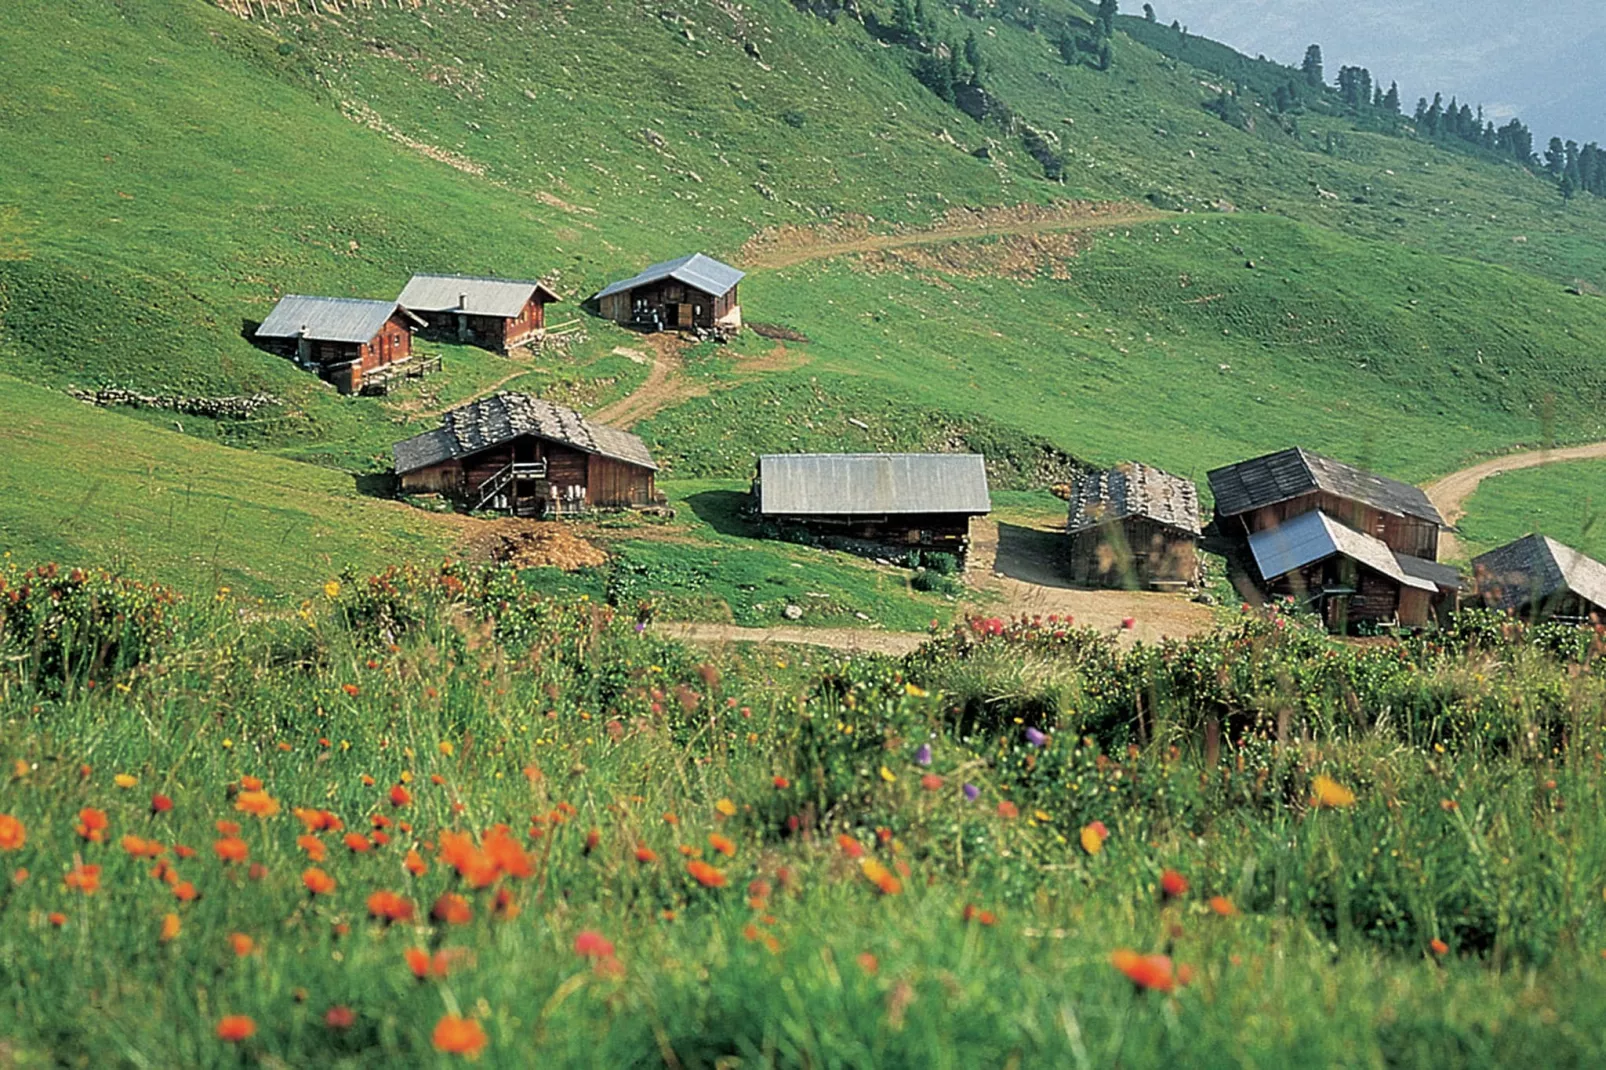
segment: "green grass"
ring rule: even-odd
[[[453,529],[427,514],[360,494],[351,475],[223,446],[79,403],[56,393],[0,375],[0,407],[9,413],[0,434],[6,459],[5,494],[0,496],[0,545],[9,555],[74,564],[101,563],[120,566],[185,590],[203,592],[222,585],[255,595],[306,594],[347,566],[370,571],[396,559],[434,560],[446,554],[454,540]]]
[[[1458,523],[1470,554],[1482,553],[1533,532],[1545,534],[1599,560],[1606,560],[1606,525],[1601,514],[1606,505],[1606,461],[1575,461],[1505,473],[1486,480],[1466,503],[1466,516]]]
[[[122,593],[122,624],[92,610],[114,581],[21,573],[5,564],[8,630],[1,634],[0,761],[8,772],[0,822],[0,1048],[18,1065],[455,1064],[431,1048],[436,1022],[453,1013],[480,1024],[483,1066],[758,1065],[1095,1066],[1387,1065],[1404,1067],[1589,1066],[1606,1057],[1602,1034],[1606,782],[1586,740],[1600,732],[1600,663],[1562,664],[1515,637],[1490,646],[1356,647],[1258,616],[1179,648],[1117,652],[1108,639],[1031,634],[958,642],[897,662],[772,651],[699,655],[579,603],[533,597],[510,576],[397,570],[277,613],[233,596],[159,608],[167,637],[129,663],[63,669],[62,647],[89,649],[158,609],[148,592]],[[1166,954],[1190,979],[1172,993],[1137,990],[1110,962],[1118,948]],[[478,837],[506,829],[487,883],[463,878],[444,849],[447,832]],[[1283,703],[1300,746],[1279,748],[1248,703]],[[1313,808],[1318,773],[1354,790],[1352,807]],[[387,925],[371,917],[370,895],[400,895],[413,917]],[[215,1032],[225,1015],[249,1016],[256,1032],[237,1049]],[[1232,709],[1216,765],[1204,757],[1202,726]],[[405,951],[441,952],[444,974],[415,980]],[[702,887],[687,870],[683,847],[716,867],[724,886]],[[330,810],[345,827],[309,834],[296,809]],[[880,891],[841,841],[900,878]],[[277,814],[249,814],[246,776],[259,778]],[[1354,713],[1387,703],[1412,715],[1361,724]],[[461,894],[470,916],[449,924],[431,908]],[[100,843],[78,833],[87,807],[105,813]],[[587,931],[612,945],[612,959],[576,950]],[[303,875],[315,864],[335,885],[310,896]],[[220,860],[233,821],[247,860]],[[1096,819],[1110,835],[1090,854],[1082,833]],[[89,623],[68,638],[50,622],[64,613]],[[65,880],[99,866],[93,895]],[[1018,722],[1027,718],[1051,737],[1035,748]],[[1164,902],[1166,869],[1188,882]],[[351,1025],[324,1024],[333,1007],[349,1009]],[[143,840],[177,873],[165,881]]]

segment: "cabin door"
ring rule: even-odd
[[[682,325],[680,315],[681,305],[677,303],[669,302],[664,305],[665,323],[665,327],[678,329]]]

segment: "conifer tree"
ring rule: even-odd
[[[1100,33],[1105,37],[1113,36],[1115,18],[1118,12],[1118,0],[1100,0],[1096,18],[1096,25]]]
[[[1302,67],[1308,85],[1318,88],[1322,87],[1325,83],[1322,52],[1320,46],[1312,43],[1307,50]]]

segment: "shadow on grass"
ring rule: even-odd
[[[354,487],[358,493],[367,497],[386,499],[396,499],[400,484],[394,473],[386,472],[357,474],[353,477]]]
[[[696,517],[720,534],[743,538],[759,538],[759,527],[745,511],[752,500],[750,495],[739,491],[721,490],[709,490],[688,496],[685,501]]]
[[[1067,551],[1066,536],[1061,532],[1043,531],[1012,524],[1000,522],[998,526],[998,544],[995,571],[1009,578],[1039,586],[1063,589],[1080,589],[1067,578],[1064,565],[1064,557]]]

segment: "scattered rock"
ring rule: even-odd
[[[803,614],[802,608],[794,604],[788,604],[783,611],[783,616],[788,620],[796,621],[802,618]]]
[[[199,397],[176,395],[145,395],[121,388],[104,387],[96,391],[68,388],[66,392],[75,399],[98,406],[124,406],[165,410],[216,419],[245,419],[253,417],[262,409],[282,404],[282,400],[265,392],[247,396]]]

